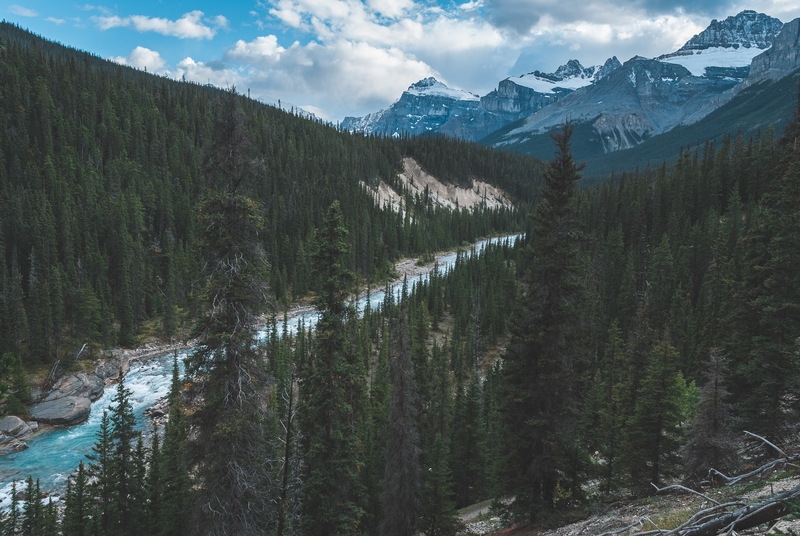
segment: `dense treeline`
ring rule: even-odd
[[[151,319],[161,320],[149,333],[171,336],[181,318],[197,316],[201,309],[199,280],[203,261],[199,252],[196,210],[205,191],[216,186],[205,170],[223,90],[162,78],[80,53],[35,37],[5,22],[0,28],[0,237],[2,293],[0,355],[11,352],[26,365],[49,364],[89,340],[108,345],[132,345]],[[348,267],[365,280],[382,281],[392,270],[392,262],[402,256],[444,249],[486,235],[521,228],[521,212],[508,210],[454,211],[434,207],[430,200],[406,194],[406,211],[399,213],[377,206],[364,189],[381,181],[396,185],[403,155],[418,156],[424,165],[435,165],[443,154],[468,152],[476,149],[435,140],[413,143],[347,133],[301,116],[239,96],[250,143],[261,162],[256,176],[242,190],[259,204],[265,227],[260,240],[270,266],[269,282],[278,301],[289,302],[315,291],[320,283],[310,268],[316,245],[313,231],[321,226],[324,212],[334,199],[341,199],[344,223],[350,229]],[[464,168],[436,167],[449,177],[479,177],[508,185],[522,208],[530,202],[541,171],[531,159],[502,153],[484,154]]]
[[[797,270],[800,151],[797,144],[800,114],[781,139],[773,141],[771,129],[756,138],[726,137],[718,148],[712,143],[685,149],[675,165],[622,176],[590,190],[576,189],[579,167],[571,160],[568,143],[569,127],[556,140],[560,150],[548,169],[547,187],[533,217],[520,263],[521,293],[502,370],[503,492],[516,497],[512,510],[525,519],[543,521],[560,507],[582,498],[588,482],[600,480],[603,493],[651,493],[655,485],[681,477],[694,486],[707,479],[710,467],[725,472],[737,470],[735,431],[749,430],[784,445],[797,435],[798,342],[800,338],[800,274]]]

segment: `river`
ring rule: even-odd
[[[40,480],[41,490],[58,494],[64,491],[68,475],[72,473],[91,451],[96,438],[103,412],[109,408],[116,391],[113,386],[106,389],[102,397],[93,404],[88,420],[74,426],[51,428],[38,433],[26,439],[29,449],[0,457],[0,509],[9,506],[12,481],[17,480],[17,490],[24,489],[24,481],[30,476]],[[131,401],[139,430],[149,426],[149,420],[144,415],[144,411],[168,393],[171,381],[172,354],[132,363],[126,377],[126,385],[132,392]],[[301,322],[308,328],[314,328],[320,315],[312,310],[290,317],[287,332],[294,333]],[[383,288],[359,299],[356,305],[359,311],[363,311],[368,300],[373,309],[383,304],[386,290]],[[469,254],[480,253],[487,244],[508,240],[511,245],[516,241],[517,235],[482,240],[477,242]],[[455,265],[456,253],[436,256],[441,272],[449,271]],[[408,277],[409,291],[413,284],[428,277],[427,273]],[[395,281],[391,289],[398,298],[402,288],[402,281]],[[186,350],[178,353],[180,363],[191,350]],[[284,321],[278,321],[278,334],[282,333]],[[259,330],[259,337],[265,337],[267,327]]]

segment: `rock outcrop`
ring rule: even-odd
[[[51,392],[42,401],[31,406],[29,410],[36,421],[43,423],[57,425],[70,425],[80,423],[88,418],[91,407],[91,402],[98,399],[103,394],[105,383],[99,376],[92,374],[77,373],[63,378],[58,381]]]
[[[39,422],[47,424],[57,424],[70,425],[85,421],[89,416],[93,402],[102,396],[105,385],[104,379],[95,374],[85,374],[81,372],[62,378],[58,381],[44,400],[30,407],[31,416]],[[109,361],[116,361],[117,373],[119,373],[119,362],[115,360]]]
[[[743,85],[743,89],[759,82],[770,79],[779,79],[800,68],[800,17],[784,25],[782,30],[774,42],[772,48],[757,56],[752,60],[750,75]]]
[[[34,422],[26,422],[15,416],[8,416],[0,419],[0,454],[27,449],[27,444],[22,440],[38,430],[38,423]]]

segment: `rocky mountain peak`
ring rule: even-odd
[[[427,77],[416,82],[412,84],[409,89],[415,88],[413,89],[421,90],[432,87],[438,84],[444,85],[439,82],[433,77]]]
[[[747,48],[754,47],[762,50],[771,47],[784,24],[780,20],[752,10],[745,10],[734,16],[730,16],[722,21],[714,19],[704,31],[691,38],[679,51],[702,50],[715,47],[737,48],[742,47]]]

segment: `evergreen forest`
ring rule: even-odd
[[[6,412],[25,410],[25,372],[49,366],[87,340],[98,348],[135,345],[144,335],[171,336],[189,332],[200,340],[181,378],[175,361],[167,425],[146,435],[137,432],[123,377],[90,454],[71,476],[62,506],[42,501],[39,482],[20,483],[0,528],[2,536],[150,534],[454,535],[461,529],[458,509],[491,499],[491,511],[523,524],[554,525],[568,510],[593,501],[652,494],[654,484],[708,485],[710,468],[729,475],[742,469],[738,451],[745,429],[781,446],[796,441],[800,411],[800,122],[800,107],[784,130],[684,147],[675,165],[650,166],[582,186],[583,165],[572,158],[569,123],[553,137],[553,159],[544,162],[435,136],[392,140],[351,134],[295,113],[258,103],[227,90],[168,80],[80,54],[3,24],[0,57],[0,197],[2,396]],[[366,189],[378,179],[395,186],[403,155],[412,157],[434,176],[460,185],[483,179],[508,191],[515,209],[445,210],[424,197],[407,195],[403,213],[376,206]],[[353,299],[360,287],[386,285],[395,260],[468,245],[480,237],[516,233],[522,238],[489,246],[479,255],[461,254],[450,272],[434,269],[426,279],[359,311]],[[312,301],[321,316],[315,328],[279,333],[275,319],[288,303]],[[255,335],[264,314],[272,326],[265,341]],[[751,461],[775,453],[752,448]]]

